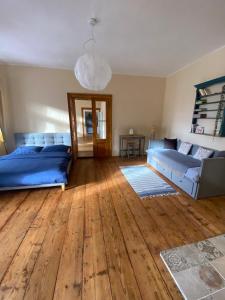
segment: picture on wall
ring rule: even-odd
[[[85,135],[92,135],[93,133],[92,118],[92,109],[84,109],[83,112],[83,119],[85,131]]]
[[[197,126],[195,130],[195,133],[199,134],[203,134],[204,132],[204,127],[202,126]]]

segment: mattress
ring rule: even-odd
[[[152,150],[152,159],[156,161],[161,165],[171,170],[176,173],[177,176],[183,177],[189,168],[193,168],[200,167],[201,163],[201,161],[192,157],[191,155],[185,155],[175,150],[167,149],[160,149],[158,150]]]

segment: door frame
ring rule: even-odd
[[[67,94],[69,117],[70,124],[71,138],[72,151],[74,159],[77,159],[78,155],[78,144],[77,131],[76,116],[75,103],[76,99],[79,100],[91,100],[92,102],[92,109],[93,125],[94,123],[93,130],[93,141],[97,140],[96,139],[97,132],[96,131],[96,117],[95,113],[96,109],[95,105],[95,101],[105,101],[107,106],[107,132],[108,134],[107,139],[109,139],[109,148],[108,150],[109,156],[112,156],[112,95],[106,94],[102,94],[80,93],[67,93]]]

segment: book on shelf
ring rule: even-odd
[[[204,134],[205,128],[202,126],[197,126],[195,129],[195,133],[200,134]]]
[[[200,92],[201,97],[207,96],[211,94],[211,90],[208,88],[201,88],[203,89],[199,89],[199,94]]]
[[[198,105],[203,104],[207,104],[207,100],[205,99],[200,99],[202,100],[197,100],[196,103]]]
[[[205,114],[200,114],[200,118],[207,118],[207,114],[203,113]]]
[[[202,112],[207,111],[207,108],[198,108],[193,111],[195,112]]]

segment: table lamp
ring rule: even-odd
[[[0,146],[3,145],[5,152],[6,154],[7,152],[5,145],[5,142],[3,134],[1,128],[0,129]]]
[[[156,138],[156,130],[157,130],[155,125],[152,125],[150,132],[150,139],[153,140]]]

